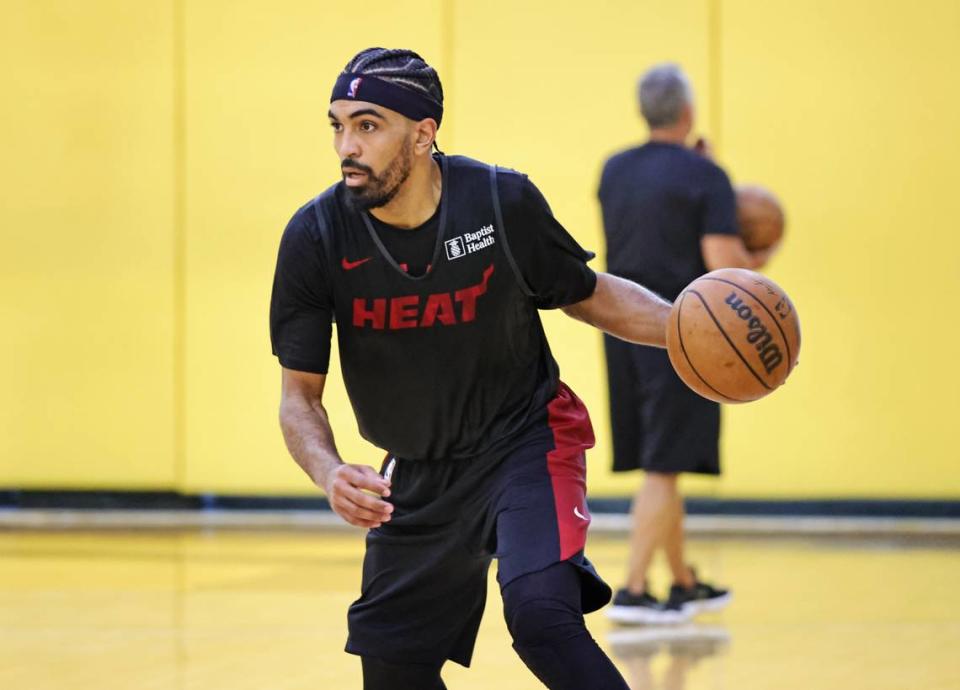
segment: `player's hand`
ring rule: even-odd
[[[340,464],[327,478],[324,488],[333,510],[348,523],[359,527],[374,528],[390,520],[393,509],[392,505],[381,498],[389,496],[391,482],[378,474],[371,466],[352,464]]]

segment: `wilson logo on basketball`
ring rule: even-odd
[[[778,345],[772,342],[773,337],[768,329],[758,317],[754,315],[753,310],[743,302],[736,292],[731,292],[725,301],[741,320],[746,322],[748,330],[746,340],[759,352],[760,360],[769,375],[783,362],[783,356]]]

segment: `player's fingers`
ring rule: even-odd
[[[332,488],[332,500],[337,502],[344,501],[341,505],[347,510],[347,503],[352,504],[383,516],[388,516],[394,510],[392,505],[376,496],[365,492],[352,483],[352,477],[346,476],[340,476],[334,482]]]
[[[379,514],[386,516],[393,512],[393,505],[375,496],[360,490],[355,487],[346,487],[342,492],[342,496],[348,501],[360,507]]]
[[[332,509],[342,518],[350,524],[362,527],[378,527],[384,522],[389,521],[389,515],[362,508],[340,496],[337,500],[331,503]]]
[[[344,497],[337,503],[342,512],[358,519],[382,522],[390,520],[390,514],[384,511],[372,509],[360,505]]]
[[[353,466],[352,483],[358,487],[382,495],[389,495],[390,481],[383,477],[371,467],[367,466]]]
[[[372,528],[380,527],[384,522],[380,520],[366,519],[347,514],[338,513],[343,520],[349,524],[359,527]]]
[[[351,525],[364,528],[373,528],[380,527],[383,521],[375,520],[369,520],[357,518],[353,516],[337,513],[344,521]]]

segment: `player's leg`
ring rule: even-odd
[[[652,441],[657,437],[658,428],[647,415],[649,408],[657,405],[660,389],[657,376],[649,375],[650,363],[644,348],[607,336],[604,340],[608,366],[608,376],[613,453],[613,470],[617,472],[642,469]],[[636,493],[631,512],[632,528],[624,586],[617,591],[612,606],[607,612],[608,617],[622,623],[678,622],[675,613],[664,620],[663,605],[648,589],[647,574],[655,553],[661,544],[664,526],[659,522],[664,519],[662,495],[657,481],[642,481]]]
[[[363,676],[363,690],[447,690],[440,676],[442,664],[392,663],[380,659],[364,656],[362,660]]]
[[[586,630],[582,613],[598,609],[609,601],[610,591],[583,554],[590,519],[585,497],[585,450],[593,445],[593,435],[586,409],[571,391],[561,384],[556,398],[549,404],[549,414],[514,446],[501,467],[494,506],[496,554],[499,560],[498,576],[504,601],[504,612],[516,651],[534,674],[552,690],[595,688],[626,690],[628,685]]]
[[[673,578],[673,582],[666,605],[673,609],[679,609],[688,617],[702,612],[720,610],[730,603],[732,596],[729,590],[716,587],[699,579],[694,568],[687,564],[684,554],[684,521],[685,513],[682,496],[678,495],[674,512],[675,518],[665,541],[665,549]]]
[[[671,369],[664,368],[661,375],[651,377],[657,383],[652,386],[650,398],[657,402],[644,410],[645,428],[657,430],[649,436],[651,442],[646,451],[649,455],[644,462],[648,472],[658,472],[673,475],[673,504],[671,508],[669,525],[665,531],[663,545],[674,581],[663,609],[669,611],[681,611],[685,618],[705,610],[716,610],[726,605],[731,599],[729,592],[699,580],[694,569],[690,567],[685,558],[684,507],[677,480],[681,473],[716,475],[720,473],[718,445],[720,429],[720,406],[695,394],[687,388]],[[655,351],[653,356],[661,356],[660,351]]]
[[[627,588],[631,593],[639,595],[647,590],[647,575],[657,548],[662,545],[674,525],[676,500],[677,496],[677,475],[654,472],[647,472],[642,485],[635,495],[631,512],[631,528],[627,578]]]
[[[679,622],[689,617],[689,613],[669,600],[662,604],[647,592],[647,574],[656,549],[665,548],[672,569],[676,568],[679,581],[683,582],[682,541],[682,498],[679,493],[678,478],[684,471],[718,475],[719,406],[693,393],[676,375],[665,352],[651,348],[633,348],[634,364],[641,380],[640,409],[642,433],[641,467],[647,472],[644,481],[635,497],[632,514],[631,551],[628,567],[627,588],[618,592],[608,615],[616,621],[626,623],[668,623]]]
[[[520,576],[502,588],[504,615],[513,640],[513,647],[524,662],[542,683],[552,690],[629,690],[626,682],[608,657],[599,647],[586,628],[581,607],[582,574],[578,567],[563,560],[541,571]]]
[[[466,548],[459,507],[471,487],[463,484],[464,463],[454,462],[400,461],[394,470],[390,500],[396,508],[390,521],[368,532],[360,598],[351,605],[348,615],[349,636],[346,651],[363,657],[364,682],[366,690],[409,687],[413,690],[443,688],[439,670],[447,658],[468,666],[484,608],[490,555]]]
[[[695,583],[695,579],[685,559],[684,552],[685,534],[684,530],[685,510],[682,496],[677,492],[670,514],[670,522],[667,528],[664,543],[664,550],[673,579],[673,582],[686,588],[692,587]]]
[[[629,541],[628,574],[626,587],[617,592],[612,605],[606,613],[609,618],[619,623],[634,624],[678,623],[689,617],[681,608],[660,601],[650,593],[647,575],[655,552],[669,542],[672,536],[676,517],[676,475],[648,472],[642,486],[635,496],[631,517],[631,529]]]
[[[400,538],[393,532],[386,541],[382,533],[369,538],[364,561],[361,596],[349,609],[347,651],[362,656],[364,690],[444,690],[440,672],[447,658],[468,666],[485,604],[489,558],[475,558],[466,553],[459,541],[459,529],[428,535],[413,532]]]

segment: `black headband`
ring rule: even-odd
[[[399,86],[371,75],[348,73],[341,73],[335,83],[331,97],[331,102],[338,100],[355,100],[378,104],[395,111],[413,120],[434,119],[439,127],[443,113],[443,106],[435,101],[410,89]]]

